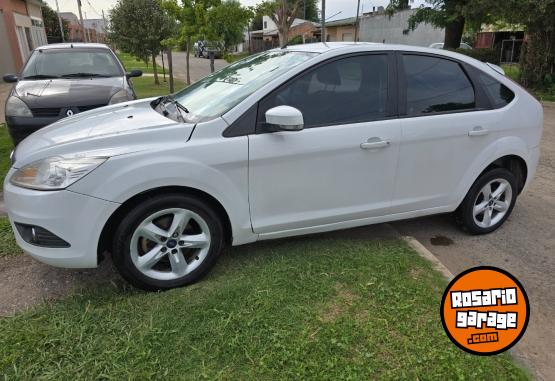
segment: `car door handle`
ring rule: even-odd
[[[390,142],[386,140],[383,140],[379,138],[370,138],[365,142],[360,144],[360,148],[365,150],[376,149],[385,148],[390,146]]]
[[[489,130],[482,127],[475,127],[475,128],[468,132],[468,135],[472,137],[473,136],[484,136],[489,134]]]

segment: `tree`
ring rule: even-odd
[[[209,41],[224,41],[224,50],[228,51],[232,47],[242,42],[244,38],[244,31],[249,21],[252,17],[252,13],[250,9],[243,7],[239,1],[235,0],[227,0],[220,4],[209,9],[207,15],[206,36]]]
[[[268,15],[274,22],[277,25],[280,45],[282,47],[286,46],[288,41],[288,34],[292,24],[297,16],[299,11],[303,5],[303,0],[266,0],[259,4],[257,8],[257,13],[259,14]]]
[[[57,13],[45,3],[41,7],[42,15],[46,32],[47,38],[50,40],[58,41],[59,39],[61,42],[61,34],[59,21]],[[64,37],[67,41],[69,34],[69,24],[67,20],[62,19],[62,23],[64,31]]]
[[[427,5],[422,5],[409,19],[409,27],[412,31],[421,23],[428,23],[439,28],[445,28],[444,47],[447,49],[455,49],[459,48],[463,33],[467,22],[473,25],[480,25],[484,22],[491,20],[492,15],[490,12],[492,5],[498,0],[426,0]],[[389,13],[396,10],[408,8],[408,2],[404,0],[392,0],[388,8]]]
[[[171,19],[156,0],[119,0],[110,13],[110,26],[109,39],[117,44],[119,48],[147,62],[151,57],[153,68],[155,85],[159,83],[156,61],[156,57],[162,49],[162,41],[172,37],[173,27],[174,24]]]
[[[219,0],[181,0],[181,3],[176,0],[162,0],[162,7],[171,15],[177,19],[180,24],[179,38],[181,42],[186,43],[187,48],[186,55],[186,68],[187,84],[191,84],[190,75],[190,52],[193,45],[193,39],[197,39],[203,37],[203,33],[206,29],[207,21],[207,13],[210,8],[218,5],[222,2]]]
[[[318,0],[302,0],[297,14],[297,18],[304,19],[314,22],[320,22],[318,11]]]

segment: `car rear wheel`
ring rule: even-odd
[[[224,236],[222,224],[217,214],[203,202],[195,198],[177,194],[172,195],[163,195],[148,199],[133,209],[125,216],[116,232],[113,247],[114,264],[124,278],[137,288],[149,291],[163,290],[191,284],[201,279],[214,265],[224,245]]]
[[[461,204],[456,212],[456,218],[459,225],[466,231],[472,234],[486,234],[492,232],[501,226],[510,215],[516,202],[517,196],[517,184],[515,176],[509,171],[503,168],[497,168],[483,174],[474,184]]]

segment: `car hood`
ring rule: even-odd
[[[133,150],[137,150],[137,146],[147,146],[154,141],[161,140],[170,141],[174,139],[183,140],[189,138],[195,125],[178,123],[160,114],[150,106],[152,99],[148,99],[118,104],[100,108],[68,117],[39,130],[31,135],[19,144],[15,152],[16,162],[14,166],[18,167],[31,161],[54,155],[62,155],[71,153],[109,150],[123,153]]]
[[[106,105],[112,96],[124,87],[123,81],[123,77],[112,77],[108,78],[89,78],[67,79],[31,80],[20,80],[15,87],[15,93],[31,108],[45,108],[98,105]]]

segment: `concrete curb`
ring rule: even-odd
[[[446,266],[434,255],[421,243],[415,238],[410,236],[402,236],[402,239],[412,248],[423,258],[431,262],[435,270],[439,271],[449,282],[455,277]]]

